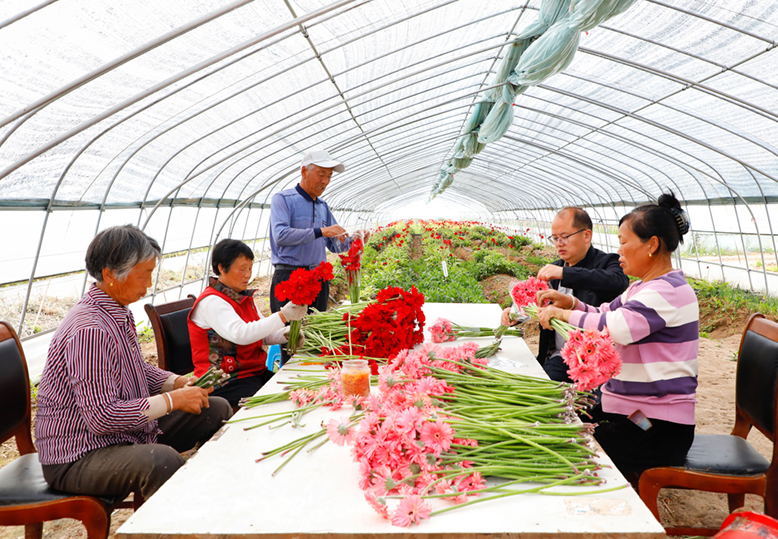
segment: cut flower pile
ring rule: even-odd
[[[274,455],[290,455],[279,468],[307,445],[316,442],[314,449],[327,441],[351,447],[351,457],[359,464],[359,484],[370,507],[397,526],[408,526],[436,514],[494,498],[543,491],[558,485],[600,485],[591,437],[592,426],[579,423],[576,412],[588,403],[586,395],[572,390],[569,385],[507,373],[488,367],[486,359],[477,359],[478,346],[472,342],[456,347],[424,346],[419,351],[403,350],[381,367],[377,379],[378,390],[366,398],[343,396],[339,368],[329,369],[314,382],[311,376],[286,394],[298,408],[288,414],[270,414],[249,419],[273,416],[263,424],[288,420],[297,425],[302,414],[325,405],[336,411],[349,403],[356,408],[352,414],[330,420],[322,430],[265,453],[261,460]],[[452,504],[433,506],[437,497]],[[501,478],[488,487],[485,477]],[[263,396],[263,402],[278,401],[274,396]],[[526,488],[516,488],[518,483],[534,483]]]
[[[364,356],[372,358],[387,358],[424,341],[423,330],[426,319],[423,312],[424,296],[413,287],[408,291],[395,287],[387,287],[378,293],[375,301],[341,306],[324,313],[315,312],[307,317],[303,325],[305,342],[300,351],[318,355],[326,356],[333,355]],[[371,361],[373,373],[377,372],[377,365],[375,361]]]

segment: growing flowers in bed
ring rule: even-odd
[[[302,268],[295,270],[287,281],[278,284],[275,288],[276,297],[280,301],[288,300],[299,305],[310,305],[315,301],[321,290],[323,282],[330,281],[333,277],[333,269],[331,263],[323,262],[312,270]],[[293,320],[290,324],[290,334],[287,349],[292,356],[297,350],[301,325],[301,321]]]

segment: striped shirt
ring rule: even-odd
[[[320,196],[315,200],[298,184],[295,188],[284,190],[275,194],[271,200],[270,235],[272,265],[283,264],[297,266],[308,266],[317,265],[326,260],[326,250],[336,253],[347,251],[350,247],[350,238],[343,241],[337,237],[324,237],[321,229],[338,224],[325,201]]]
[[[648,282],[636,281],[618,298],[597,308],[579,302],[568,321],[577,327],[602,329],[607,326],[622,360],[622,372],[606,383],[602,390],[602,408],[606,412],[628,415],[639,409],[648,417],[683,424],[693,424],[698,371],[699,309],[695,292],[687,282],[681,270],[675,270]]]
[[[156,419],[149,421],[144,411],[149,408],[148,396],[159,393],[171,373],[145,363],[141,353],[132,314],[126,307],[118,304],[93,284],[82,299],[69,311],[53,337],[38,391],[38,407],[35,430],[40,462],[45,465],[74,462],[92,450],[121,443],[156,443],[158,430]]]

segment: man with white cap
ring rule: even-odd
[[[344,252],[350,247],[350,239],[344,228],[338,225],[327,204],[321,197],[331,179],[333,172],[343,173],[345,166],[324,150],[313,150],[303,156],[300,183],[293,188],[282,191],[274,195],[271,202],[270,240],[272,255],[271,261],[275,269],[272,280],[270,295],[271,312],[277,312],[287,302],[280,302],[275,295],[275,288],[278,283],[288,280],[292,272],[299,268],[313,268],[326,260],[326,250],[333,252]],[[321,311],[327,311],[329,284],[324,282],[321,292],[312,306]],[[287,358],[284,350],[282,361]]]

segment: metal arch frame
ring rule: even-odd
[[[203,170],[199,172],[190,177],[190,176],[194,170],[199,164],[192,168],[186,179],[178,184],[176,187],[168,191],[160,200],[155,206],[152,210],[149,216],[147,217],[146,222],[147,223],[153,215],[157,208],[161,205],[163,201],[184,184],[193,179],[204,172]],[[446,104],[450,102],[456,101],[465,97],[470,93],[468,93],[461,97],[455,98],[437,105],[437,106],[441,106]],[[242,151],[243,151],[249,148],[244,148],[244,149],[234,152],[232,156],[236,155]],[[253,142],[252,146],[259,143],[262,140]],[[216,164],[211,164],[208,168],[204,169],[212,168]],[[264,137],[266,138],[273,135],[271,134]],[[228,158],[224,157],[222,161]],[[310,116],[316,115],[315,113]],[[202,163],[205,159],[200,162]]]
[[[193,20],[165,34],[145,45],[137,48],[102,66],[78,78],[66,85],[52,92],[4,118],[0,119],[0,128],[33,110],[39,110],[59,98],[90,82],[100,76],[168,42],[197,28],[202,25],[245,5],[253,0],[234,0],[225,6]],[[340,0],[345,4],[355,0]]]
[[[158,91],[182,79],[216,63],[226,58],[275,35],[280,32],[272,31],[272,35],[268,36],[264,34],[257,39],[251,40],[233,48],[225,52],[221,53],[161,82],[148,90],[124,102],[120,108],[125,108]],[[111,130],[138,113],[168,98],[193,84],[253,55],[266,47],[253,50],[242,57],[231,61],[210,72],[203,75],[199,78],[186,84],[170,93],[163,96],[110,126],[88,143],[82,149],[67,166],[64,175],[81,153],[97,139],[107,132]],[[158,133],[135,150],[118,169],[111,183],[131,158],[153,139],[163,135],[174,128],[199,115],[208,111],[212,108],[233,98],[236,96],[272,79],[276,75],[266,78],[236,92],[228,97],[210,104],[208,108],[202,109],[174,125]],[[423,42],[472,24],[476,24],[507,12],[508,11],[504,11],[485,17],[421,40]],[[257,112],[252,110],[252,112],[225,125],[211,132],[212,134],[227,126],[237,122]],[[351,42],[346,42],[330,49],[320,54],[327,54],[333,51],[341,48]],[[289,69],[291,69],[301,66],[313,60],[313,57],[297,63]],[[411,44],[392,51],[382,56],[387,56],[410,47],[415,44]],[[337,76],[341,75],[351,70],[367,65],[367,61],[366,63],[355,66],[337,74]],[[394,21],[390,24],[383,27],[379,30],[381,30],[413,17],[407,17],[398,21]],[[294,36],[292,35],[280,39],[284,40]],[[203,139],[209,135],[204,135],[199,139]],[[429,61],[429,58],[422,61],[423,62]],[[324,78],[321,82],[327,82]],[[187,148],[183,148],[179,151],[182,151]],[[494,39],[490,37],[485,39]],[[500,37],[499,33],[496,37]],[[329,99],[336,96],[331,96]],[[448,53],[441,53],[440,55]]]
[[[770,41],[764,38],[761,38],[760,36],[756,36],[754,37],[759,37],[759,38],[764,40],[768,42],[770,42]],[[740,31],[739,29],[733,28],[734,29]],[[743,32],[746,33],[748,32]]]
[[[270,137],[276,135],[284,130],[278,130],[265,136],[264,138],[254,142],[250,145],[244,148],[233,153],[230,157],[234,156],[241,152],[247,150],[251,145],[255,145]],[[340,106],[340,103],[334,103],[336,104],[326,107],[317,113],[313,113],[307,117],[301,119],[295,123],[299,123],[304,120],[309,119],[316,116],[317,114],[336,107]],[[194,167],[190,172],[190,175],[198,166],[206,161],[206,159],[204,159]],[[213,155],[224,151],[223,147],[215,151]],[[414,75],[418,73],[414,73],[407,76],[403,78],[406,78]],[[384,84],[386,85],[394,83],[398,81],[395,80],[390,83]],[[200,171],[195,175],[198,175],[206,171]],[[364,92],[366,94],[373,90],[369,90]],[[173,192],[171,191],[165,196],[168,196]],[[258,133],[256,132],[251,135]],[[364,95],[363,93],[359,95]],[[297,124],[292,124],[293,126]],[[403,79],[398,79],[401,80]],[[243,137],[246,138],[248,137]]]
[[[23,165],[66,140],[146,97],[178,80],[175,76],[153,86],[151,90],[132,97],[100,114],[96,115],[72,129],[39,147],[0,172],[0,180]],[[323,14],[357,0],[339,0],[330,5],[305,15],[295,20],[277,27],[253,39],[243,43],[213,58],[189,68],[181,78],[219,61],[246,48]],[[73,82],[57,92],[42,99],[49,103],[54,99],[60,97],[95,78],[162,44],[164,37],[156,40],[140,51],[133,51],[132,58],[125,56]],[[0,127],[18,118],[22,114],[18,112],[0,121]],[[31,111],[23,110],[24,114],[41,110],[42,105],[36,103],[25,108],[35,109]],[[237,0],[232,4],[245,4],[254,0]],[[192,30],[208,21],[201,21],[198,25],[191,27]],[[190,26],[195,23],[191,23],[183,28]],[[81,79],[90,79],[85,81]]]
[[[722,178],[719,180],[715,180],[713,177],[712,180],[725,186],[731,192],[729,193],[737,194],[737,197],[741,199],[746,206],[749,212],[753,217],[753,212],[748,204],[743,197],[728,185],[726,181]],[[762,257],[763,271],[766,289],[769,293],[769,288],[766,270],[766,265],[764,260],[764,256],[763,252],[762,253]],[[708,207],[711,214],[711,220],[714,224],[714,233],[718,247],[718,238],[716,234],[715,225],[715,219],[713,219],[712,211],[709,204]],[[758,225],[757,227],[757,234],[758,240],[760,244],[760,251],[762,251],[761,246],[761,236],[758,230]],[[753,284],[751,280],[750,272],[754,270],[748,269],[749,282],[753,289]],[[723,269],[723,264],[720,253],[719,254],[720,264]],[[750,170],[748,166],[742,163],[741,164],[746,170]],[[767,202],[762,192],[762,198],[766,206]],[[650,139],[661,144],[663,143],[656,139],[652,138]],[[699,267],[700,262],[699,257],[697,257],[697,262]],[[740,233],[741,239],[743,238],[742,229]],[[599,133],[607,133],[600,129]],[[701,171],[699,172],[706,176],[708,175]],[[743,239],[744,250],[745,252],[745,244]],[[738,225],[740,229],[740,223],[738,219]],[[696,157],[686,154],[695,159]],[[634,141],[629,141],[629,142],[634,144]],[[702,190],[703,194],[705,191],[703,188]],[[678,257],[680,261],[680,252]],[[692,177],[696,179],[696,178],[693,174]],[[720,174],[716,174],[720,177]],[[680,193],[680,188],[678,188],[678,189]],[[686,153],[685,151],[681,153]],[[761,186],[760,189],[761,192]]]
[[[0,121],[0,127],[25,115],[30,116],[54,99],[66,94],[85,84],[102,74],[113,69],[150,50],[203,24],[235,9],[252,0],[236,0],[227,6],[195,20],[164,35],[147,46],[136,50],[80,78],[68,85]],[[44,220],[32,268],[18,329],[21,335],[27,307],[43,240],[48,221],[48,216],[60,183],[58,183],[50,198],[49,209]],[[65,140],[80,131],[72,130],[67,133],[58,137],[29,154],[22,160],[18,160],[5,170],[0,172],[0,180],[27,162],[44,153],[47,149],[40,150],[51,144],[51,148],[59,144],[58,140]],[[306,21],[355,1],[356,0],[339,0],[329,6],[310,13],[292,22],[292,26]],[[81,131],[100,121],[99,115],[81,124]],[[290,24],[288,23],[270,31],[277,33]],[[259,38],[266,39],[271,36],[264,34]]]

